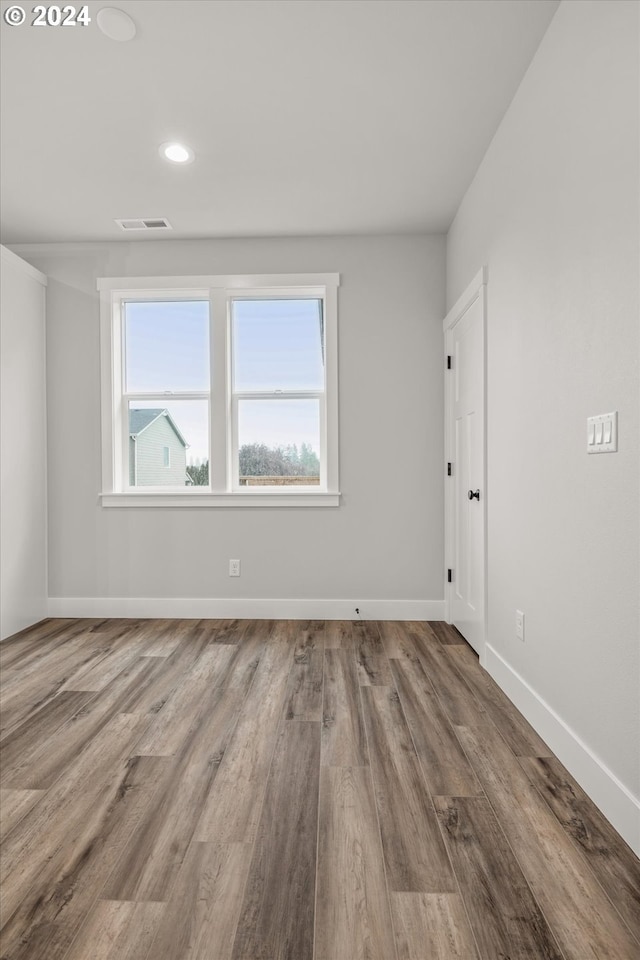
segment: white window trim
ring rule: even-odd
[[[278,275],[230,275],[123,278],[99,278],[96,284],[100,293],[101,328],[102,481],[101,502],[104,507],[333,507],[340,503],[338,461],[338,361],[337,292],[340,274],[282,274]],[[238,488],[235,478],[231,431],[231,348],[229,298],[244,290],[253,297],[322,297],[324,304],[325,356],[325,402],[321,406],[321,447],[324,452],[321,486],[316,490],[293,488]],[[210,366],[211,374],[209,459],[213,481],[210,490],[194,487],[140,489],[124,488],[125,429],[122,409],[116,409],[122,398],[122,301],[132,299],[208,299],[210,303]],[[226,464],[226,475],[219,476],[214,464]]]

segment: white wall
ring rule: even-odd
[[[638,360],[639,282],[638,192],[638,4],[606,1],[562,3],[462,204],[447,238],[448,303],[452,305],[482,265],[488,265],[489,644],[487,664],[627,839],[640,853],[640,769]],[[608,455],[586,455],[586,417],[619,410],[619,453]],[[525,644],[515,639],[515,608],[526,612]]]
[[[1,253],[0,357],[1,398],[0,421],[0,639],[4,638],[47,616],[46,460],[45,363],[45,290],[46,278],[2,246]]]
[[[24,246],[15,249],[48,274],[48,372],[50,527],[50,595],[54,598],[203,598],[340,599],[359,603],[364,616],[441,614],[443,593],[442,350],[441,320],[444,313],[444,237],[289,239],[239,241],[149,241],[107,244]],[[104,509],[99,506],[100,468],[99,310],[96,277],[214,273],[327,272],[339,271],[340,484],[343,502],[338,509]],[[51,608],[56,614],[90,612],[98,607],[56,600]],[[309,611],[326,609],[303,604],[300,608],[252,606],[248,613]],[[228,558],[242,559],[242,577],[228,578]],[[122,612],[122,605],[100,605],[101,613]],[[191,610],[222,609],[199,605]]]

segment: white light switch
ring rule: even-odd
[[[591,454],[613,452],[617,452],[617,411],[588,418],[587,423],[587,452]]]

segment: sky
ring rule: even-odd
[[[233,374],[235,389],[239,391],[313,390],[322,388],[324,378],[318,300],[235,300],[233,312]],[[160,302],[127,302],[125,316],[126,392],[205,391],[209,388],[209,358],[208,301]],[[319,405],[317,400],[241,400],[239,412],[239,442],[274,446],[307,443],[319,454]],[[197,463],[208,459],[207,402],[199,400],[177,400],[169,395],[152,401],[131,401],[132,408],[162,407],[167,409],[188,443],[187,463]]]

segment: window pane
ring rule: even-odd
[[[209,390],[209,301],[192,301],[170,302],[149,301],[145,302],[126,302],[125,307],[125,336],[126,392],[143,392]]]
[[[238,400],[239,463],[240,485],[320,485],[320,432],[318,400]]]
[[[166,403],[159,401],[130,401],[128,414],[129,420],[129,436],[128,445],[130,486],[207,486],[209,482],[208,419],[208,402],[204,400],[173,400]]]
[[[234,389],[239,392],[253,390],[260,391],[281,390],[322,390],[324,386],[324,338],[322,301],[316,299],[250,300],[234,299],[233,304]]]

